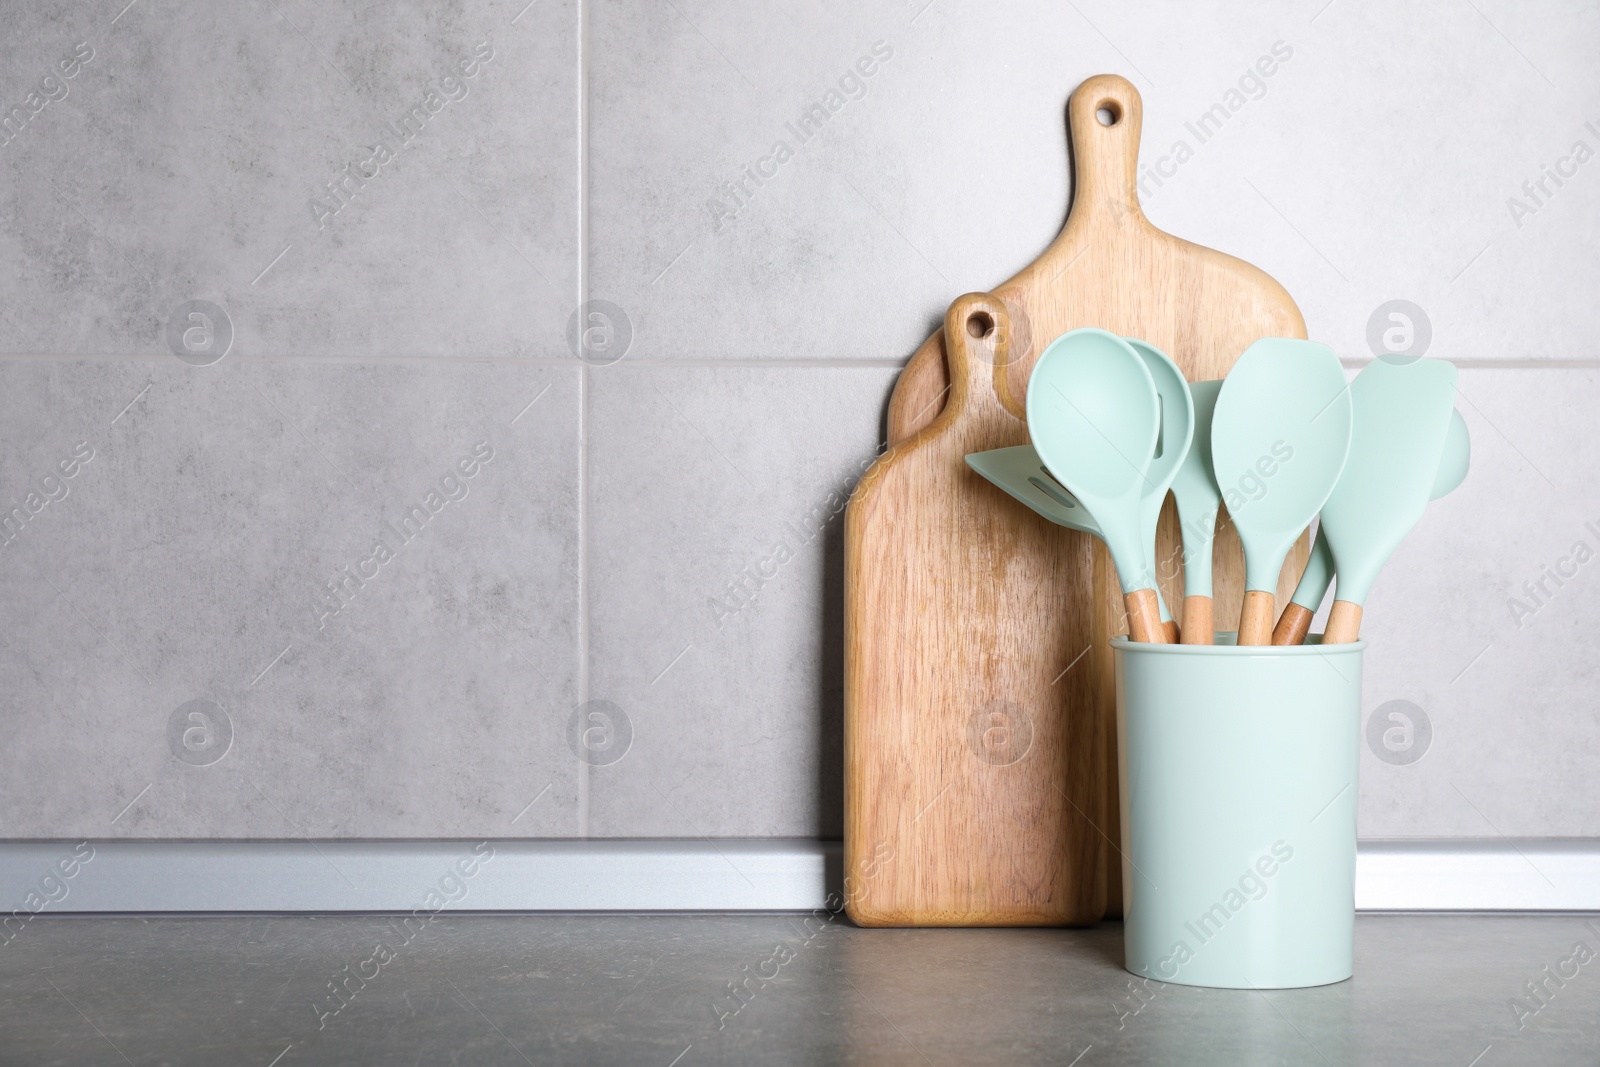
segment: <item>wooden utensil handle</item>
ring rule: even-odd
[[[1323,644],[1353,643],[1358,639],[1363,607],[1357,604],[1335,599],[1323,637]]]
[[[1238,646],[1261,646],[1271,644],[1275,613],[1275,598],[1273,593],[1256,590],[1245,590],[1238,632]]]
[[[1281,615],[1272,636],[1272,644],[1280,646],[1298,645],[1303,643],[1309,631],[1315,613],[1298,604],[1290,602]]]
[[[1181,633],[1179,625],[1176,620],[1169,620],[1162,623],[1162,628],[1166,643],[1179,643]]]
[[[1209,645],[1214,643],[1213,629],[1214,627],[1212,598],[1203,596],[1190,596],[1185,598],[1183,605],[1183,623],[1181,633],[1182,643],[1192,645]]]
[[[1124,598],[1129,620],[1129,632],[1134,641],[1145,643],[1168,643],[1166,632],[1160,616],[1159,603],[1154,589],[1142,589],[1126,593]]]

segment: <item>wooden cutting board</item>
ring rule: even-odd
[[[1038,259],[990,293],[961,297],[900,375],[889,410],[890,445],[855,489],[846,514],[845,727],[845,890],[850,918],[865,926],[1090,924],[1121,910],[1113,663],[1108,641],[1126,626],[1110,556],[1096,540],[1038,518],[965,466],[965,453],[1028,442],[1024,398],[1028,375],[1042,347],[1067,330],[1092,325],[1152,342],[1170,355],[1191,381],[1222,377],[1247,344],[1262,336],[1305,337],[1304,320],[1283,287],[1254,266],[1156,230],[1139,208],[1136,180],[1142,105],[1137,90],[1123,78],[1103,74],[1081,84],[1068,103],[1076,191],[1065,228]],[[1243,552],[1224,514],[1219,524],[1214,580],[1217,627],[1231,629],[1243,598]],[[1176,518],[1169,500],[1157,542],[1163,594],[1176,609],[1183,601]],[[1307,556],[1304,536],[1286,562],[1278,597],[1286,602]]]

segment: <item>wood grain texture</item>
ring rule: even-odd
[[[1241,646],[1259,646],[1270,645],[1272,641],[1275,612],[1275,600],[1273,594],[1256,590],[1249,590],[1244,593],[1243,604],[1239,621],[1237,642]]]
[[[1174,637],[1170,635],[1161,620],[1158,599],[1153,589],[1138,589],[1124,594],[1124,604],[1128,617],[1130,634],[1135,641],[1150,643],[1173,643]]]
[[[1326,645],[1331,644],[1353,643],[1359,639],[1359,630],[1363,612],[1362,605],[1336,599],[1331,608],[1322,643]]]
[[[1314,618],[1314,613],[1298,604],[1291,602],[1284,610],[1272,635],[1272,643],[1279,646],[1298,645],[1303,643],[1309,632],[1310,626]]]
[[[850,915],[865,925],[1087,924],[1121,912],[1114,683],[1109,637],[1127,631],[1126,613],[1109,554],[1089,536],[1049,525],[964,466],[964,453],[1025,443],[1025,384],[1041,348],[1068,329],[1094,325],[1151,342],[1169,354],[1191,381],[1222,377],[1249,343],[1263,336],[1305,337],[1304,319],[1282,286],[1250,264],[1163,233],[1143,216],[1134,184],[1143,107],[1135,87],[1120,77],[1102,74],[1081,84],[1068,103],[1076,192],[1066,225],[1048,249],[991,295],[958,300],[946,323],[976,306],[995,319],[998,333],[959,369],[942,329],[921,346],[900,376],[888,410],[889,448],[857,488],[846,519],[846,869]],[[1015,707],[1031,718],[1031,747],[1015,764],[990,766],[971,756],[964,733],[980,709]],[[1213,580],[1216,616],[1226,627],[1239,615],[1243,590],[1243,554],[1225,510],[1219,515]],[[1181,546],[1175,508],[1168,501],[1158,535],[1158,578],[1169,605],[1182,602]],[[1308,553],[1304,536],[1286,561],[1281,595],[1288,600]],[[1103,108],[1116,117],[1108,127],[1095,116]]]
[[[1214,643],[1214,626],[1212,598],[1203,596],[1192,596],[1184,599],[1182,616],[1187,624],[1182,631],[1182,643],[1194,645],[1209,645]]]
[[[1083,608],[1083,577],[1092,570],[1091,539],[1023,509],[964,463],[966,453],[1024,443],[1027,427],[1002,408],[992,390],[989,360],[1003,354],[1008,334],[1003,304],[984,293],[958,298],[946,316],[954,383],[939,418],[910,441],[889,450],[865,475],[846,509],[845,790],[846,907],[861,925],[1027,925],[1094,922],[1105,912],[1108,844],[1080,812],[1104,825],[1106,721],[1094,712],[1087,671],[1066,669],[1088,647],[1093,619]],[[967,323],[994,325],[981,339],[969,336]]]

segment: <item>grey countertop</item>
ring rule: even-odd
[[[1395,1064],[1594,1064],[1600,1061],[1600,917],[1577,915],[1363,915],[1358,918],[1355,979],[1323,988],[1269,992],[1211,990],[1137,981],[1121,969],[1121,927],[1111,922],[1091,929],[863,930],[822,914],[441,916],[426,925],[383,916],[156,918],[36,917],[0,945],[0,1062],[8,1064],[227,1064],[291,1067],[297,1064],[766,1064]]]

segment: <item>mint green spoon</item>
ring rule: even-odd
[[[1452,418],[1457,370],[1449,361],[1384,355],[1366,366],[1349,385],[1355,421],[1349,460],[1322,512],[1322,521],[1335,566],[1338,587],[1323,639],[1324,645],[1353,642],[1358,638],[1362,604],[1381,567],[1422,515],[1439,469]]]
[[[1084,532],[1104,541],[1099,527],[1087,510],[1046,468],[1032,445],[1021,445],[965,455],[966,462],[975,471],[1041,516],[1057,524]],[[1161,620],[1164,628],[1173,621],[1166,604],[1157,590]]]
[[[1151,563],[1143,546],[1139,507],[1160,429],[1160,412],[1155,385],[1143,358],[1122,338],[1098,328],[1081,328],[1059,336],[1041,353],[1029,380],[1026,399],[1027,420],[1033,444],[1046,467],[1092,515],[1113,558],[1128,610],[1130,633],[1136,642],[1164,643]]]
[[[1177,506],[1184,551],[1184,595],[1182,641],[1186,644],[1213,644],[1212,573],[1213,542],[1221,496],[1212,467],[1211,422],[1222,380],[1189,383],[1194,416],[1191,446],[1172,483],[1172,492]]]
[[[1273,635],[1274,645],[1298,645],[1305,639],[1313,618],[1334,579],[1333,557],[1324,533],[1320,526],[1306,566],[1290,604],[1281,615]],[[1429,497],[1430,501],[1439,499],[1454,491],[1464,480],[1470,465],[1470,438],[1467,426],[1458,410],[1453,410],[1442,456]]]
[[[1276,616],[1274,594],[1286,554],[1326,501],[1340,479],[1351,444],[1351,394],[1337,357],[1329,346],[1298,339],[1266,338],[1254,342],[1233,366],[1220,391],[1212,420],[1212,449],[1214,473],[1243,546],[1246,560],[1246,586],[1237,639],[1240,646],[1269,644]]]
[[[1161,419],[1156,449],[1146,473],[1146,480],[1140,501],[1140,528],[1144,546],[1152,565],[1152,585],[1160,587],[1155,575],[1157,530],[1161,511],[1173,481],[1191,449],[1195,418],[1194,406],[1187,381],[1177,366],[1164,352],[1146,342],[1131,337],[1125,339],[1144,361],[1157,393]],[[1169,643],[1178,640],[1178,629],[1162,602],[1163,624]]]

